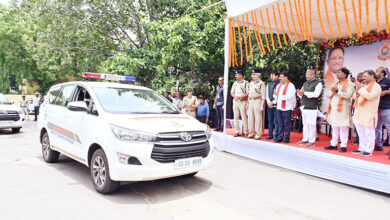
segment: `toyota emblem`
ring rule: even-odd
[[[182,132],[180,135],[180,136],[182,140],[187,142],[190,141],[191,141],[192,137],[190,133],[186,132]]]

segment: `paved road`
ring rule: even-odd
[[[291,171],[240,157],[223,152],[217,151],[212,167],[191,178],[182,177],[156,181],[134,183],[121,186],[120,190],[112,195],[101,195],[95,192],[89,176],[88,168],[63,156],[57,164],[46,164],[42,159],[34,122],[28,122],[18,135],[5,130],[0,131],[0,219],[154,219],[188,219],[192,220],[229,219],[384,219],[390,219],[390,196],[388,195],[349,186]]]

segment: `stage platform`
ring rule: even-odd
[[[312,148],[295,144],[302,139],[302,133],[291,132],[291,144],[275,143],[271,141],[266,141],[267,134],[263,135],[260,140],[249,139],[241,137],[233,137],[233,129],[228,129],[226,134],[213,131],[213,135],[212,142],[216,148],[228,152],[248,158],[311,175],[339,182],[390,194],[390,161],[387,154],[389,147],[384,147],[385,151],[383,152],[374,151],[373,156],[369,157],[365,157],[361,155],[352,154],[351,151],[356,150],[359,146],[353,145],[349,140],[346,153],[341,153],[337,151],[332,151],[324,150],[324,147],[329,146],[330,138],[324,134],[319,135],[320,140],[316,142],[316,146]]]

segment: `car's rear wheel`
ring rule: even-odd
[[[45,132],[42,137],[42,152],[43,158],[46,162],[51,163],[57,162],[59,157],[59,152],[55,151],[50,148],[50,142],[49,137],[47,132]]]
[[[92,180],[94,184],[95,189],[100,193],[104,194],[108,194],[113,192],[119,188],[120,182],[111,180],[109,172],[109,165],[105,154],[103,150],[102,149],[98,149],[93,154],[90,166],[90,171]]]
[[[19,132],[21,128],[12,128],[12,132],[14,133],[18,133]]]

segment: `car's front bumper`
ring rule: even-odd
[[[213,159],[214,155],[214,150],[213,146],[210,146],[210,150],[207,156],[202,158],[202,163],[198,166],[188,167],[179,169],[175,168],[175,162],[165,163],[161,163],[151,158],[151,154],[153,149],[153,144],[124,144],[124,142],[119,142],[119,140],[117,144],[122,143],[121,145],[116,145],[115,150],[110,152],[109,160],[110,164],[110,175],[111,179],[118,181],[142,181],[160,179],[184,175],[200,171],[205,169],[209,167]],[[140,161],[142,165],[136,165],[126,164],[119,162],[119,158],[117,153],[123,154],[135,157]]]
[[[116,163],[110,169],[110,174],[112,179],[118,181],[144,181],[151,180],[160,179],[178,176],[184,175],[200,171],[208,168],[210,165],[213,158],[213,152],[210,152],[209,156],[202,158],[202,163],[200,166],[184,168],[180,169],[175,169],[174,163],[161,164],[157,166],[132,165]]]
[[[0,129],[15,128],[21,128],[24,124],[25,119],[25,115],[21,113],[20,118],[18,121],[10,121],[0,120]]]

